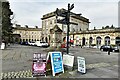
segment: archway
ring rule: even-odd
[[[110,38],[111,37],[107,36],[105,38],[105,45],[110,45]]]
[[[66,37],[64,37],[63,40],[63,42],[66,42]]]
[[[101,46],[101,42],[102,38],[98,36],[96,39],[96,46]]]
[[[25,39],[23,39],[23,42],[25,42]]]
[[[28,42],[28,39],[26,39],[26,42]]]
[[[44,37],[42,37],[42,41],[44,41]]]
[[[116,39],[115,44],[120,46],[120,37],[116,37]]]
[[[86,45],[85,44],[85,37],[83,37],[82,40],[82,46]]]
[[[46,42],[48,42],[47,36],[45,39]]]
[[[49,42],[50,44],[50,39],[51,39],[49,34]]]
[[[29,42],[31,42],[31,39],[29,39]]]
[[[89,46],[91,46],[93,39],[91,36],[89,39]]]

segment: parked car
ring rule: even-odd
[[[114,51],[113,50],[112,46],[108,45],[104,45],[100,47],[100,50],[103,51],[108,51],[110,48],[110,52]]]
[[[36,45],[40,47],[48,47],[49,46],[48,43],[44,42],[37,42]]]
[[[103,51],[108,51],[110,48],[110,52],[119,52],[119,51],[118,47],[114,46],[114,47],[110,45],[104,45],[100,47],[100,50]]]
[[[36,45],[35,42],[28,42],[28,44],[33,46]]]
[[[113,52],[119,52],[119,50],[118,46],[114,46],[113,48]]]
[[[63,43],[62,45],[61,43],[61,48],[67,48],[67,45],[68,44]],[[69,45],[68,45],[69,48],[71,46]],[[74,46],[74,45],[73,44],[73,46]]]
[[[28,42],[20,42],[21,45],[28,45]]]
[[[66,44],[61,44],[61,48],[66,48],[67,47]]]

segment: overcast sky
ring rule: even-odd
[[[73,8],[72,12],[77,13],[81,13],[83,17],[85,17],[89,19],[91,23],[90,24],[90,29],[93,29],[95,27],[99,29],[100,28],[103,26],[107,26],[107,25],[111,26],[112,24],[116,27],[118,27],[118,1],[120,0],[90,0],[92,1],[86,0],[57,0],[59,1],[53,0],[9,0],[10,4],[10,8],[11,8],[15,15],[14,21],[16,21],[16,23],[22,25],[22,26],[27,25],[31,27],[38,26],[41,28],[42,26],[41,21],[42,23],[41,19],[44,14],[52,12],[56,10],[56,8],[63,8],[67,9],[68,2],[69,3],[71,4],[74,3],[74,10]]]

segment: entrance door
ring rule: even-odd
[[[83,37],[82,40],[82,46],[86,45],[85,44],[85,37]]]

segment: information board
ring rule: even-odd
[[[52,70],[53,75],[54,77],[56,73],[58,73],[63,72],[64,74],[63,62],[62,57],[62,56],[61,52],[49,52],[51,58]]]
[[[66,54],[64,54],[63,57],[63,64],[67,66],[73,67],[74,61],[74,56]]]
[[[78,67],[78,71],[82,73],[86,73],[86,69],[85,62],[85,58],[83,57],[77,57]]]

